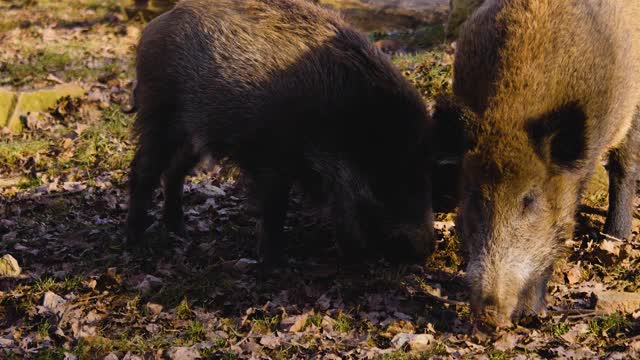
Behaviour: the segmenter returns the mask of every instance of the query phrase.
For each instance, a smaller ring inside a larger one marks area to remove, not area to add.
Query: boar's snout
[[[511,316],[512,318],[513,308],[502,303],[494,296],[487,296],[489,297],[481,298],[476,301],[472,302],[472,309],[478,321],[487,326],[494,328],[507,328],[512,326]]]
[[[397,227],[390,235],[389,250],[397,257],[422,261],[434,251],[435,247],[435,234],[433,228],[433,213],[429,211],[425,218],[424,223],[417,225],[405,225]]]
[[[519,309],[523,305],[520,294],[524,292],[528,277],[526,273],[516,271],[515,266],[510,266],[501,261],[495,261],[484,262],[472,261],[467,268],[467,279],[471,287],[471,306],[475,319],[485,325],[499,328],[511,326],[511,321],[519,315]]]

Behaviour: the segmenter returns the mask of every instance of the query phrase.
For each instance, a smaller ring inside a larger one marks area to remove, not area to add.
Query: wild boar
[[[467,274],[471,288],[471,305],[477,316],[490,325],[505,326],[524,313],[542,313],[545,309],[546,284],[555,261],[566,252],[565,241],[572,238],[576,213],[581,191],[598,161],[608,152],[610,187],[610,204],[604,232],[623,239],[631,234],[632,207],[637,176],[640,132],[640,1],[564,0],[488,0],[480,7],[461,29],[454,64],[454,103],[439,103],[434,119],[466,130],[452,141],[452,147],[463,151],[461,189],[457,227],[468,256]]]
[[[129,211],[127,221],[129,242],[138,243],[150,221],[147,211],[151,205],[152,195],[161,178],[164,192],[164,221],[170,231],[184,234],[182,195],[184,178],[204,155],[232,159],[253,181],[255,195],[261,215],[257,228],[258,252],[267,263],[279,259],[283,251],[283,227],[290,189],[295,182],[331,209],[337,242],[344,258],[359,259],[372,248],[406,257],[424,258],[433,246],[430,178],[428,172],[431,119],[419,94],[365,36],[346,25],[337,14],[304,0],[186,0],[178,3],[174,9],[153,20],[143,31],[137,52],[136,120],[135,133],[139,141],[131,166]]]

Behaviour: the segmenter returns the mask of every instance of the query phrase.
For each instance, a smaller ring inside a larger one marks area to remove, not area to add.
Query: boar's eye
[[[523,210],[526,211],[530,209],[534,204],[536,200],[535,196],[532,194],[528,194],[523,197],[522,202],[523,206]]]

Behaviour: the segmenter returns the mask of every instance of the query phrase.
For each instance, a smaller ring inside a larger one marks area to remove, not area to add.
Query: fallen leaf
[[[273,334],[268,334],[270,335],[263,336],[260,340],[260,344],[270,349],[275,349],[281,346],[281,339],[275,335]]]
[[[290,332],[299,332],[303,331],[306,325],[309,316],[308,312],[304,314],[298,316],[292,317],[294,319],[292,324],[290,328],[289,329]],[[283,319],[283,323],[285,322]]]
[[[171,360],[191,360],[200,359],[201,356],[198,350],[192,347],[175,347],[168,350],[168,355]]]
[[[518,335],[514,333],[503,333],[494,343],[494,348],[501,351],[505,352],[510,351],[514,349],[519,339]]]
[[[578,283],[583,280],[582,279],[582,270],[580,265],[576,264],[567,271],[566,276],[566,280],[569,285],[572,285]]]

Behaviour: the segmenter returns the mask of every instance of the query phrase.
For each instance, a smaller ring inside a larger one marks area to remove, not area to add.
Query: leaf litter
[[[0,278],[0,354],[17,358],[193,359],[202,358],[385,358],[631,358],[640,356],[640,306],[637,295],[640,284],[640,246],[637,227],[631,240],[612,239],[599,234],[603,214],[580,213],[580,225],[567,260],[559,264],[549,285],[549,312],[545,318],[523,319],[513,328],[490,334],[477,333],[468,306],[460,248],[451,214],[437,214],[437,252],[423,264],[397,266],[381,260],[352,268],[339,267],[326,220],[295,195],[287,221],[288,265],[266,273],[256,260],[254,224],[241,175],[225,162],[199,168],[185,186],[185,213],[189,240],[166,234],[158,220],[147,232],[151,247],[133,251],[124,245],[123,223],[126,212],[126,175],[133,148],[129,135],[133,118],[118,110],[127,104],[132,82],[132,50],[143,23],[120,9],[116,0],[90,6],[88,1],[73,0],[69,9],[44,7],[37,13],[27,5],[0,5],[15,18],[30,21],[1,35],[4,53],[0,57],[0,82],[18,89],[40,87],[72,80],[81,82],[88,95],[76,100],[64,98],[50,111],[28,115],[23,134],[2,134],[0,158],[0,253],[9,272]],[[435,93],[449,90],[452,48],[440,47],[414,57],[401,55],[394,60],[430,103]],[[51,54],[68,47],[76,48],[62,61]],[[159,219],[161,210],[154,208],[152,215]]]

